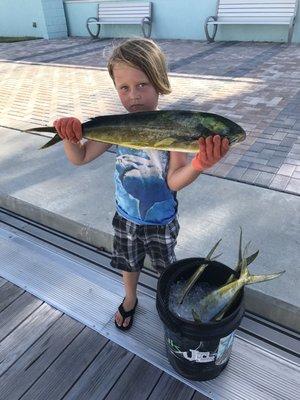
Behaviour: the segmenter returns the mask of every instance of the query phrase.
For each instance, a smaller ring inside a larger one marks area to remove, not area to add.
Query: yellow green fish
[[[245,139],[246,135],[244,130],[237,124],[229,119],[216,114],[202,112],[179,110],[162,110],[158,111],[140,112],[115,115],[109,115],[96,117],[82,124],[83,133],[83,137],[87,139],[107,143],[133,148],[142,149],[153,149],[169,151],[175,151],[191,153],[195,153],[199,151],[198,138],[217,134],[228,139],[230,144],[237,143]],[[56,131],[54,127],[40,127],[27,130],[27,132],[42,132],[55,133]],[[47,148],[62,140],[57,133],[50,141],[45,144],[42,148]]]

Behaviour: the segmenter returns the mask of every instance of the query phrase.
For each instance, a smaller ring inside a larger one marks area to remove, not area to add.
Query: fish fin
[[[255,260],[259,253],[259,250],[257,250],[257,251],[248,257],[246,258],[247,262],[247,265],[249,265]]]
[[[167,148],[171,146],[175,141],[174,138],[168,137],[170,138],[165,138],[155,143],[153,147],[158,148]]]
[[[210,258],[210,261],[213,261],[220,257],[223,253],[220,253],[215,256]]]
[[[44,149],[49,147],[59,142],[60,141],[62,141],[61,137],[57,134],[52,138],[49,140],[51,141],[49,141],[40,148],[40,149]]]
[[[226,312],[232,304],[233,300],[233,299],[223,307],[212,319],[214,321],[220,321],[223,317]]]
[[[192,309],[192,313],[193,317],[196,322],[201,322],[201,320],[200,316],[194,309],[193,307]]]
[[[209,264],[201,264],[197,269],[193,275],[191,276],[183,290],[183,292],[179,302],[181,304],[186,296],[190,291],[193,286],[205,269],[208,265]]]
[[[238,258],[238,262],[236,268],[236,272],[240,267],[241,269],[242,261],[242,228],[240,225],[240,232],[239,245]]]
[[[199,278],[205,269],[208,265],[209,264],[201,264],[195,272],[188,281],[183,291],[183,292],[182,296],[180,300],[181,305],[185,297]],[[218,246],[222,239],[220,239],[212,248],[209,252],[207,256],[206,255],[205,260],[210,261],[212,260],[211,257],[214,252]],[[214,259],[215,259],[221,255],[220,253],[218,256],[214,257]]]
[[[123,147],[127,147],[136,149],[140,149],[142,148],[138,145],[136,143],[127,141],[126,143],[126,141],[122,141],[122,144],[119,144]],[[144,147],[147,148],[147,146]]]
[[[112,118],[109,116],[105,115],[102,115],[98,116],[89,118],[89,121],[92,121],[96,123],[100,121],[101,122],[103,122],[104,118],[108,117]],[[126,115],[125,113],[124,115]]]
[[[220,239],[212,248],[209,252],[207,256],[206,257],[205,256],[206,260],[211,260],[211,257],[214,252],[220,243],[222,239]]]

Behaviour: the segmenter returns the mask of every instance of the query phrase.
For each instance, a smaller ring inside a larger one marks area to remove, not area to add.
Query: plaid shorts
[[[114,237],[113,252],[111,262],[111,266],[124,271],[133,272],[140,271],[143,267],[146,254],[148,254],[153,268],[161,273],[167,266],[176,261],[174,250],[177,242],[177,238],[179,231],[179,224],[177,218],[165,225],[139,225],[125,219],[116,213],[113,219],[112,223],[115,233]]]

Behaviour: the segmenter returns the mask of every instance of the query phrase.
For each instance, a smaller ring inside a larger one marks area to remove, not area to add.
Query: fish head
[[[197,131],[200,135],[199,136],[207,137],[211,135],[219,135],[228,139],[230,144],[234,144],[242,141],[246,138],[246,133],[243,128],[233,121],[225,117],[216,114],[208,113],[198,113],[194,115],[193,120]]]

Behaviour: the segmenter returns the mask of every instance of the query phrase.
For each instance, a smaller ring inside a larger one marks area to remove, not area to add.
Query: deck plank
[[[173,378],[169,375],[165,373],[163,373],[158,382],[156,386],[148,399],[149,400],[172,400],[176,397],[176,400],[190,400],[195,392],[194,390],[183,383]],[[205,396],[201,400],[207,399]]]
[[[44,302],[41,306],[24,321],[9,335],[5,337],[5,339],[1,341],[0,354],[0,376],[23,354],[30,348],[33,344],[62,314],[61,312],[51,307]]]
[[[41,399],[54,400],[61,399],[73,385],[109,340],[99,335],[98,333],[87,327],[84,328],[54,362],[26,393],[22,398],[22,400],[36,400]]]
[[[10,282],[6,282],[1,286],[0,295],[0,312],[3,310],[24,292],[24,290],[17,286],[16,286]]]
[[[83,329],[83,325],[66,315],[62,315],[49,329],[45,331],[33,345],[0,377],[0,384],[1,390],[0,399],[18,400],[43,374],[65,349]],[[18,382],[17,386],[14,382]]]
[[[43,301],[33,296],[28,292],[24,292],[23,294],[14,301],[2,311],[1,315],[0,324],[0,341],[9,334],[21,323],[41,305]]]
[[[64,400],[71,400],[75,399],[86,400],[97,400],[105,398],[105,397],[111,389],[117,380],[122,374],[130,362],[134,357],[134,355],[118,345],[111,341],[107,344],[75,384],[64,398]]]
[[[118,399],[127,400],[131,400],[135,399],[142,400],[146,400],[156,385],[159,379],[163,372],[156,367],[146,362],[140,358],[135,356],[132,361],[122,375],[105,399],[106,400],[114,400]]]
[[[1,277],[0,278],[0,287],[2,287],[6,282],[7,284],[7,280]]]
[[[196,391],[195,392],[191,400],[210,400],[209,398],[202,394]]]

